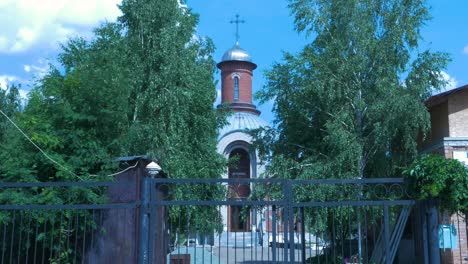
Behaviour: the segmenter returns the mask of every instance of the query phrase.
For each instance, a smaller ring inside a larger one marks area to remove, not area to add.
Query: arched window
[[[236,76],[234,78],[234,100],[239,100],[239,78],[240,77]]]

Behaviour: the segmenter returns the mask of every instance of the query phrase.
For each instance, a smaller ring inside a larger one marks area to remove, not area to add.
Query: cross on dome
[[[236,18],[235,20],[231,20],[230,23],[233,24],[235,23],[236,25],[236,35],[235,33],[236,39],[236,43],[240,42],[239,41],[240,36],[239,35],[239,24],[241,23],[245,23],[245,20],[240,20],[239,17],[240,17],[239,14],[236,14]]]
[[[236,32],[235,30],[236,41],[234,46],[226,51],[222,57],[220,64],[221,63],[228,61],[241,61],[248,62],[252,63],[252,64],[254,70],[257,66],[252,62],[252,60],[248,52],[241,48],[239,42],[240,35],[239,34],[239,24],[245,23],[245,20],[241,19],[239,14],[235,14],[235,19],[233,19],[229,22],[232,24],[236,24]]]

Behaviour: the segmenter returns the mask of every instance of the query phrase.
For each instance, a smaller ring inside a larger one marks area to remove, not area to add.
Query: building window
[[[239,78],[240,77],[236,76],[234,78],[234,100],[239,100]]]

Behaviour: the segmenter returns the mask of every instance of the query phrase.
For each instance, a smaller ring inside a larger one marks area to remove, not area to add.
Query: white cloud
[[[463,53],[468,55],[468,45],[466,45],[463,49]]]
[[[11,43],[10,50],[12,52],[20,52],[25,50],[33,44],[38,40],[38,29],[26,27],[23,27],[19,28],[16,34],[16,39],[14,43]]]
[[[454,77],[450,76],[447,72],[443,71],[441,71],[441,77],[442,77],[445,82],[446,80],[446,86],[444,88],[445,90],[449,90],[457,87],[458,83],[458,82]]]
[[[458,87],[458,81],[454,77],[450,75],[446,72],[445,71],[441,71],[439,74],[439,78],[446,82],[446,85],[439,90],[437,90],[433,89],[433,95],[441,93]]]
[[[58,42],[66,40],[68,37],[89,32],[101,22],[106,20],[113,21],[121,14],[117,6],[122,0],[39,0],[0,0],[0,53],[16,53],[26,51],[36,46],[57,47]]]
[[[41,78],[46,75],[47,72],[49,68],[49,61],[47,60],[39,59],[36,64],[27,65],[23,65],[23,68],[25,72],[33,74],[35,77],[40,78]]]
[[[26,100],[28,99],[28,95],[29,91],[22,89],[17,90],[19,91],[19,94],[21,99]]]
[[[6,90],[8,85],[15,81],[18,81],[18,78],[16,76],[8,75],[0,75],[0,89],[5,90]]]
[[[18,82],[23,81],[20,78],[12,75],[0,75],[0,89],[5,90],[6,90],[8,86],[15,82]],[[29,91],[21,88],[19,88],[18,91],[21,99],[23,100],[27,100]],[[1,6],[1,1],[0,3],[0,8]]]

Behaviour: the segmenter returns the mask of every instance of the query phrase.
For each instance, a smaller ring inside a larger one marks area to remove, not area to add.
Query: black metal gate
[[[408,197],[402,179],[317,180],[253,179],[153,179],[152,183],[158,189],[164,189],[165,196],[154,201],[155,206],[166,207],[168,212],[168,223],[170,246],[168,260],[191,258],[192,263],[357,263],[393,263],[412,207],[416,203]],[[233,219],[239,219],[244,228],[231,229]]]
[[[141,184],[132,185],[127,182],[53,183],[0,183],[0,192],[8,191],[9,195],[42,193],[47,188],[62,192],[72,188],[94,189],[99,188],[110,197],[98,204],[68,204],[64,201],[59,201],[55,204],[20,204],[20,199],[1,196],[0,213],[0,263],[190,263],[260,263],[392,263],[397,259],[398,246],[402,238],[412,240],[415,245],[424,233],[418,226],[409,223],[411,209],[416,203],[408,197],[402,179],[313,180],[259,179],[168,179],[141,177]],[[426,263],[424,256],[416,247],[414,251],[414,262]]]

